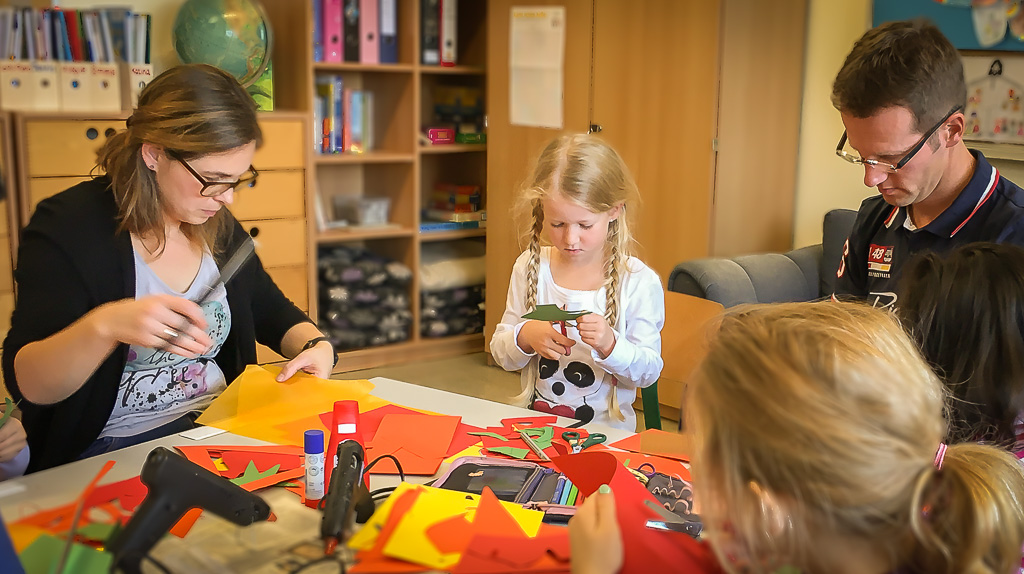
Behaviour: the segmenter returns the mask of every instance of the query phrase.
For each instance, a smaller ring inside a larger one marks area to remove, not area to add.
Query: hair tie
[[[934,461],[934,465],[937,470],[941,470],[943,465],[945,455],[948,447],[946,443],[940,442],[938,447]]]

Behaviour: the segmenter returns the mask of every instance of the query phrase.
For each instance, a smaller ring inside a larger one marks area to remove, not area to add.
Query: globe
[[[184,63],[203,63],[215,66],[231,74],[245,87],[249,87],[263,75],[269,65],[272,46],[272,35],[269,22],[261,5],[253,0],[187,0],[179,10],[172,28],[175,49],[180,60]]]

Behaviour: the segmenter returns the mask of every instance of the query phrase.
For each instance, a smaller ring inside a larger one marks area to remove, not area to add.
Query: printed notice
[[[563,125],[563,101],[565,34],[565,7],[513,7],[511,11],[509,64],[510,68],[510,123],[514,125],[561,129]]]

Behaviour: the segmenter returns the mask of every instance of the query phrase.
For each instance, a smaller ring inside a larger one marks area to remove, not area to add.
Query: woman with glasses
[[[3,350],[3,375],[9,391],[20,404],[31,450],[30,472],[190,429],[196,416],[255,359],[257,341],[292,359],[282,370],[280,381],[301,370],[327,378],[337,358],[332,347],[308,317],[285,297],[255,257],[243,262],[231,279],[222,282],[235,252],[251,247],[251,239],[225,207],[259,177],[251,162],[262,137],[252,99],[231,76],[209,65],[187,65],[174,68],[154,79],[142,92],[124,131],[111,136],[100,150],[97,165],[106,174],[80,184],[40,203],[21,237],[16,275],[18,298]]]
[[[832,98],[846,128],[836,149],[837,156],[862,168],[864,185],[877,188],[879,194],[863,201],[837,273],[836,294],[864,297],[877,306],[898,305],[896,292],[901,268],[918,252],[942,252],[976,240],[1024,245],[1024,190],[1001,176],[979,151],[969,149],[965,143],[965,116],[975,104],[966,102],[966,87],[960,54],[933,24],[917,20],[886,23],[865,33],[856,43],[834,81]]]

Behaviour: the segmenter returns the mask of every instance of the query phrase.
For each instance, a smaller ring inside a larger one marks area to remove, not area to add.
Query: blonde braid
[[[620,227],[625,225],[625,208],[624,205],[621,209],[620,217],[609,222],[607,238],[608,250],[605,267],[606,309],[604,316],[613,331],[617,323],[618,314],[618,293],[625,266],[625,257],[623,253],[623,239],[626,234],[620,233]],[[613,417],[621,421],[625,421],[617,395],[617,379],[609,395],[609,411]]]
[[[544,216],[543,205],[540,199],[533,200],[532,221],[529,246],[530,256],[526,277],[527,283],[527,288],[526,307],[528,311],[533,311],[537,304],[538,278],[538,274],[540,263],[540,238],[543,227]]]
[[[540,199],[533,200],[532,219],[529,244],[530,258],[526,273],[527,291],[525,308],[529,311],[535,310],[537,304],[538,276],[540,261],[540,237],[543,227],[544,216],[543,205]],[[536,376],[527,376],[522,383],[523,387],[522,392],[513,399],[515,404],[529,406],[532,401],[536,386]]]

